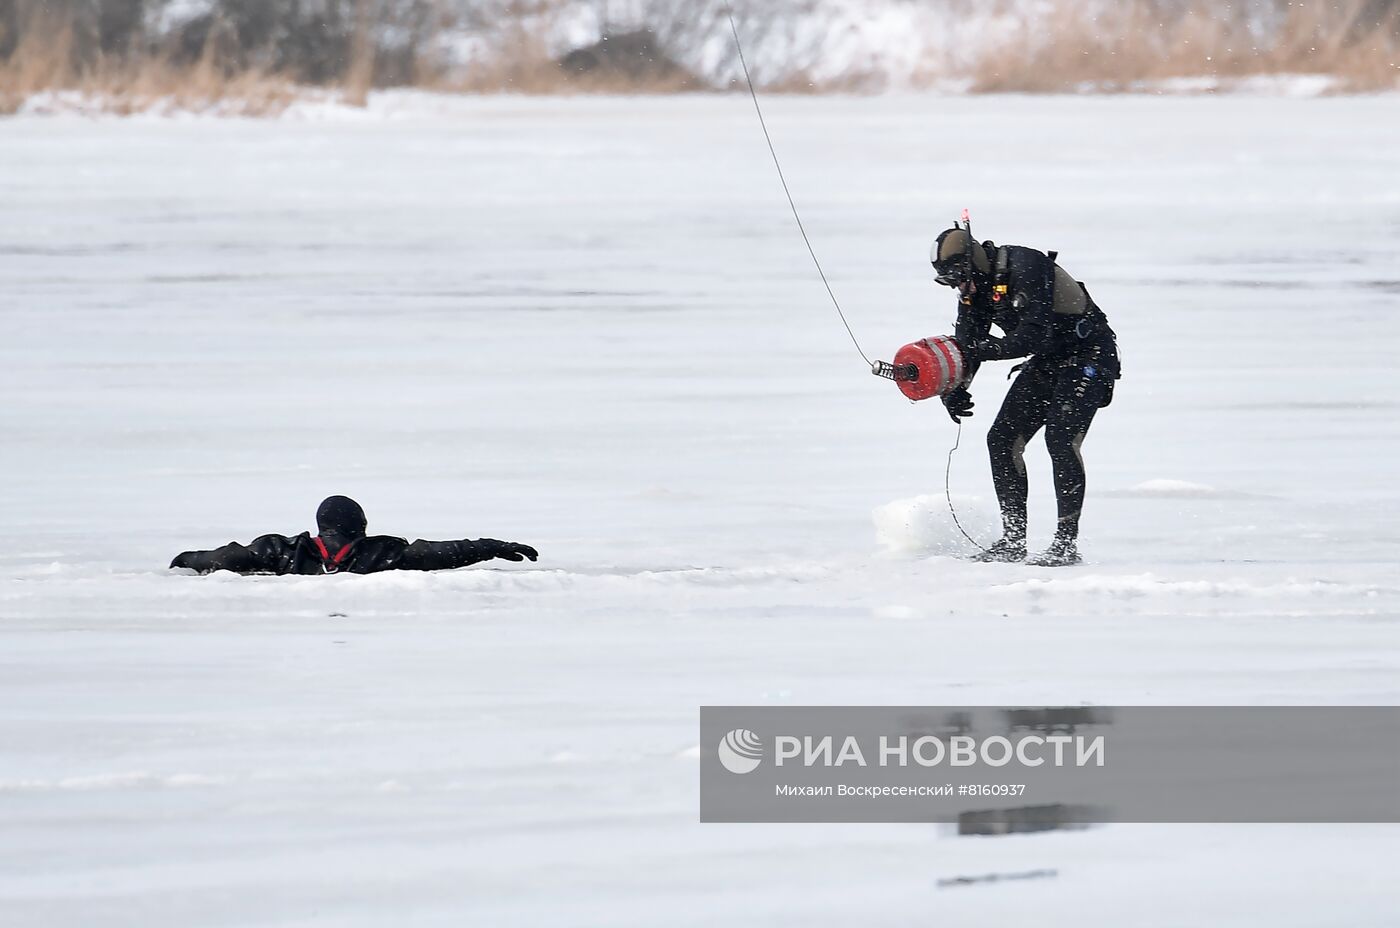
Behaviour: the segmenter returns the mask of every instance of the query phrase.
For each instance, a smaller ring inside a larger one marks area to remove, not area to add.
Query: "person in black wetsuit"
[[[1058,523],[1053,543],[1046,551],[1027,562],[1039,566],[1065,566],[1080,563],[1077,540],[1086,482],[1081,446],[1097,411],[1110,404],[1121,369],[1115,334],[1085,287],[1056,264],[1056,252],[1043,253],[1026,247],[977,242],[965,223],[941,233],[930,253],[939,284],[958,289],[960,302],[954,336],[964,353],[968,371],[962,385],[941,398],[955,423],[972,414],[973,402],[968,387],[982,362],[1029,358],[1012,370],[1018,373],[987,436],[995,488],[1003,522],[1003,535],[977,560],[1011,562],[1026,559],[1027,500],[1028,488],[1023,454],[1026,445],[1042,427],[1052,462],[1058,507]],[[1002,330],[1004,338],[991,337],[992,325]]]
[[[366,535],[367,519],[360,505],[346,496],[331,496],[321,503],[317,512],[318,535],[313,538],[308,531],[294,537],[272,534],[260,536],[246,546],[235,542],[210,551],[188,551],[176,556],[169,567],[191,569],[204,573],[225,570],[243,574],[320,574],[344,572],[364,574],[388,570],[437,570],[452,569],[496,558],[514,561],[537,560],[538,551],[527,545],[488,539],[433,542],[420,540],[410,543],[399,537]]]

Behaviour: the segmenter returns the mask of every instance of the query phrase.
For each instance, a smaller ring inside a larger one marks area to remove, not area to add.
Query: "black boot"
[[[1057,535],[1049,548],[1042,553],[1026,561],[1029,566],[1048,567],[1059,567],[1074,566],[1083,562],[1078,550],[1075,537]]]
[[[1025,539],[1006,536],[994,543],[987,549],[973,556],[972,560],[984,563],[1017,563],[1023,561],[1027,555]]]
[[[972,560],[984,563],[1015,563],[1023,561],[1027,555],[1027,548],[1024,534],[1017,534],[1007,533],[988,548],[973,556]]]
[[[988,563],[1014,563],[1023,561],[1027,555],[1026,540],[1026,517],[1018,512],[1003,512],[1002,516],[1003,526],[1003,536],[997,541],[971,559],[977,562]]]

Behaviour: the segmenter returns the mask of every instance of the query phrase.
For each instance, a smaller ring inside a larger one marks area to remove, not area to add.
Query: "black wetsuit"
[[[268,533],[245,545],[234,542],[210,551],[185,551],[172,560],[171,567],[193,569],[203,573],[223,570],[244,574],[323,574],[344,572],[366,574],[389,570],[415,570],[424,571],[452,569],[495,558],[536,561],[539,552],[527,545],[490,539],[431,542],[421,540],[410,543],[396,536],[366,536],[367,518],[361,505],[349,497],[336,495],[322,500],[316,515],[319,534],[313,537],[308,531],[294,537]]]
[[[1076,538],[1086,482],[1080,447],[1098,410],[1111,402],[1114,384],[1121,371],[1115,335],[1087,290],[1043,253],[1020,246],[997,247],[988,242],[985,247],[994,271],[980,283],[970,302],[961,303],[954,335],[969,357],[968,384],[982,362],[1027,357],[989,432],[988,441],[993,478],[1007,536],[1025,538],[1028,487],[1023,454],[1026,443],[1043,427],[1053,466],[1059,516],[1057,537]],[[994,324],[1006,334],[1003,338],[989,337]]]
[[[210,551],[191,551],[180,554],[171,563],[171,568],[189,568],[204,573],[223,570],[244,574],[318,574],[344,572],[362,574],[391,570],[431,571],[456,568],[499,557],[512,560],[535,559],[535,550],[527,546],[490,539],[447,541],[414,541],[388,536],[364,536],[345,544],[331,543],[305,532],[294,537],[272,534],[260,536],[247,545],[232,543]]]

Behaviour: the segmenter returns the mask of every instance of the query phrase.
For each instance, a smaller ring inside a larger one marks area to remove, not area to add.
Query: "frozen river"
[[[5,925],[986,925],[1390,925],[1400,910],[1394,826],[1122,826],[1018,838],[960,839],[928,826],[699,826],[697,708],[702,704],[1395,704],[1400,701],[1400,173],[1397,98],[774,98],[765,104],[794,194],[855,331],[872,357],[951,328],[954,301],[930,279],[928,244],[967,205],[980,237],[1056,250],[1107,311],[1123,347],[1125,376],[1085,445],[1090,484],[1079,570],[969,565],[943,506],[943,461],[956,432],[937,402],[911,405],[863,369],[795,231],[747,97],[382,99],[365,115],[309,109],[277,121],[27,118],[0,121],[0,914]],[[177,551],[311,528],[316,502],[334,492],[364,502],[372,531],[427,538],[492,536],[536,544],[541,561],[433,575],[255,579],[170,575],[163,567]],[[984,367],[952,481],[968,529],[990,542],[995,519],[983,440],[1010,365]],[[1039,441],[1030,449],[1033,544],[1047,542],[1054,518],[1048,463]],[[940,878],[1053,868],[1056,879],[938,889]]]

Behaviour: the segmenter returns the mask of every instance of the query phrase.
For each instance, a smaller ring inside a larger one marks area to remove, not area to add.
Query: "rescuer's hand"
[[[962,418],[973,416],[974,403],[968,390],[963,387],[959,387],[940,398],[953,422],[961,424]]]
[[[493,557],[517,562],[527,559],[533,562],[538,559],[538,552],[532,547],[524,544],[509,542],[496,542],[497,547]]]
[[[962,352],[966,364],[976,364],[988,360],[995,360],[995,352],[996,340],[991,337],[957,342],[959,348]]]

